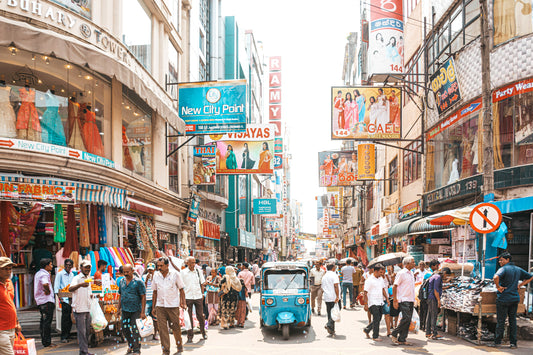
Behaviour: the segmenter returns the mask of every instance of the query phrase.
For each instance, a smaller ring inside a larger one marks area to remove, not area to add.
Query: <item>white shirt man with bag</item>
[[[322,279],[321,285],[323,292],[323,298],[326,304],[327,315],[328,317],[328,321],[325,327],[329,334],[333,336],[335,335],[335,322],[332,318],[331,313],[334,306],[339,302],[340,296],[340,281],[338,276],[334,270],[336,266],[333,264],[328,264],[326,273]]]
[[[187,267],[181,271],[181,276],[184,284],[185,298],[191,324],[193,324],[193,305],[196,311],[196,316],[199,323],[202,337],[205,341],[207,338],[205,327],[205,318],[203,310],[203,292],[205,281],[202,272],[198,271],[195,267],[196,262],[194,257],[190,256],[186,260]],[[188,343],[192,342],[194,334],[192,328],[187,333]]]

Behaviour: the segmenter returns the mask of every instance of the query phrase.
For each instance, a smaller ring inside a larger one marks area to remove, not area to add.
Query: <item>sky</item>
[[[309,0],[222,0],[222,12],[224,16],[235,16],[241,30],[253,30],[256,42],[263,41],[264,56],[282,56],[282,118],[289,128],[289,152],[292,156],[291,165],[291,198],[303,203],[303,221],[302,232],[316,233],[316,196],[325,193],[325,189],[318,186],[318,151],[340,149],[341,141],[331,141],[331,100],[330,87],[342,85],[342,73],[345,47],[349,33],[358,31],[359,13],[359,0],[331,0],[327,1]],[[267,96],[264,105],[268,105]]]

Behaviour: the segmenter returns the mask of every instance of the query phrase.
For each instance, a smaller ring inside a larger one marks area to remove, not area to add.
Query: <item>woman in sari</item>
[[[224,329],[234,328],[235,315],[240,291],[241,291],[242,287],[240,280],[236,276],[235,269],[228,265],[225,269],[225,276],[222,278],[220,286],[221,290],[219,294],[220,296],[220,315],[221,327]]]
[[[218,294],[220,290],[221,277],[217,273],[217,269],[213,268],[210,273],[206,280],[207,301],[208,307],[208,319],[209,325],[216,325],[218,322],[219,298]]]
[[[226,160],[226,165],[227,169],[236,169],[237,167],[237,163],[235,154],[231,145],[228,145],[227,147],[227,151],[225,156]]]
[[[243,279],[240,279],[241,285],[241,290],[238,295],[238,301],[236,310],[235,317],[237,321],[237,327],[243,328],[246,319],[247,313],[247,308],[246,295],[247,293],[245,285]]]
[[[260,159],[258,167],[259,172],[260,171],[268,171],[272,168],[270,168],[270,163],[272,159],[272,155],[270,151],[269,150],[268,144],[267,142],[263,142],[262,147],[263,150],[260,154]]]

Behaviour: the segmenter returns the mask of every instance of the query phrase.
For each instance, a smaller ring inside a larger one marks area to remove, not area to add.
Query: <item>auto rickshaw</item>
[[[290,334],[290,327],[309,327],[311,324],[311,315],[309,281],[309,268],[307,264],[303,262],[268,262],[262,265],[261,274],[261,279],[262,283],[260,305],[260,327],[276,327],[282,331],[283,339],[288,341]]]

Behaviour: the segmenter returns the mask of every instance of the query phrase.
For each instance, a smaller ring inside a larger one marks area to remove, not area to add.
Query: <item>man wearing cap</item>
[[[152,317],[154,325],[154,331],[153,340],[160,340],[157,336],[157,322],[156,313],[153,307],[153,286],[152,288],[154,274],[156,268],[155,264],[152,262],[147,265],[147,273],[141,277],[143,282],[144,282],[146,291],[146,315]]]
[[[88,355],[88,340],[90,333],[91,316],[90,315],[90,297],[91,293],[90,284],[90,279],[91,263],[87,260],[83,260],[80,265],[80,273],[72,279],[69,290],[72,294],[72,308],[76,323],[78,343],[80,348],[79,355]]]
[[[14,289],[12,281],[10,280],[13,266],[16,266],[8,257],[0,257],[0,313],[3,317],[0,317],[0,355],[13,355],[14,353],[13,348],[15,333],[21,331],[16,312],[16,308],[14,304]]]

